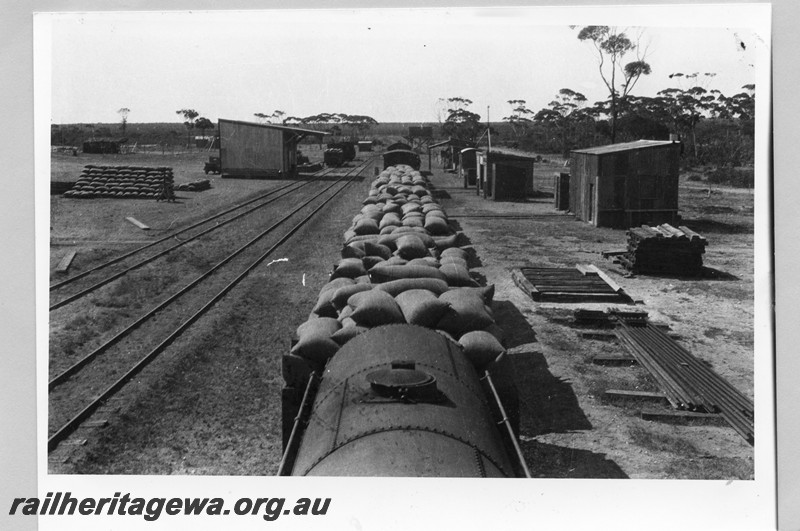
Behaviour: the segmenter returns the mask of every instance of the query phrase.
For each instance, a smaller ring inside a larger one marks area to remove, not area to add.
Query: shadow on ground
[[[492,309],[496,323],[503,329],[504,335],[504,344],[506,348],[510,348],[537,341],[535,332],[530,325],[525,317],[514,304],[509,301],[495,300],[492,304]]]
[[[680,224],[689,228],[694,231],[704,235],[709,233],[726,234],[738,234],[753,233],[754,229],[752,225],[740,223],[728,223],[702,218],[698,219],[683,219]]]
[[[664,279],[670,279],[688,281],[704,280],[725,281],[737,281],[742,279],[730,273],[714,268],[706,266],[702,266],[698,275],[684,275],[672,273],[673,274],[650,272],[643,272],[637,273],[632,276],[642,277],[646,277]]]
[[[534,441],[521,442],[521,448],[532,477],[537,478],[571,478],[626,479],[629,478],[620,467],[613,461],[606,458],[605,454],[542,443]]]
[[[534,436],[546,433],[564,433],[579,430],[593,429],[591,424],[579,406],[577,398],[569,381],[555,376],[550,371],[544,356],[541,352],[529,351],[511,354],[520,401],[520,410],[528,410],[520,416],[524,420],[520,426],[520,433],[527,436]]]
[[[564,478],[628,478],[615,462],[598,453],[537,442],[531,438],[548,433],[563,433],[581,430],[591,430],[592,426],[580,407],[570,382],[555,376],[549,371],[548,365],[542,353],[534,351],[511,354],[517,389],[519,394],[521,423],[519,429],[521,437],[520,447],[533,477]]]

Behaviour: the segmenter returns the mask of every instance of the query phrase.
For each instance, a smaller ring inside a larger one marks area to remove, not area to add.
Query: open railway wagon
[[[278,474],[292,475],[436,477],[530,477],[517,441],[518,401],[511,364],[502,345],[502,333],[492,316],[493,286],[479,286],[468,272],[468,251],[457,246],[459,235],[452,230],[440,205],[432,198],[428,181],[410,166],[390,166],[375,179],[362,208],[345,234],[341,260],[335,266],[307,322],[300,325],[290,353],[284,356],[283,422],[285,451]]]
[[[418,154],[409,147],[396,147],[394,146],[405,146],[401,144],[395,144],[389,148],[395,147],[395,149],[389,149],[383,153],[384,165],[384,169],[401,165],[409,166],[415,170],[419,170],[421,164],[421,160]]]
[[[328,149],[338,149],[342,151],[342,159],[344,163],[349,162],[355,160],[357,151],[355,143],[347,141],[337,142],[328,143],[327,146]]]

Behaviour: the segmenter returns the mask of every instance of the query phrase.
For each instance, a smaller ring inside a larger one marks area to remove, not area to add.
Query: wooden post
[[[72,251],[65,255],[56,267],[55,271],[59,273],[66,273],[71,264],[71,263],[76,255],[76,251]]]

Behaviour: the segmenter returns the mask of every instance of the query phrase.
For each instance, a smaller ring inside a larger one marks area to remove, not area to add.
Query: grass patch
[[[64,330],[73,331],[82,330],[86,328],[86,327],[94,321],[87,316],[83,315],[78,315],[80,316],[75,317],[69,321],[64,325]]]
[[[726,334],[725,330],[717,327],[709,327],[704,332],[704,336],[710,339],[715,339]]]
[[[81,347],[95,335],[94,331],[87,328],[83,328],[75,333],[63,338],[50,348],[51,350],[60,351],[67,356],[71,356],[75,354],[77,350]]]
[[[675,453],[685,455],[696,455],[700,453],[697,447],[690,441],[682,437],[669,434],[658,433],[654,430],[645,428],[637,425],[632,425],[628,431],[632,443],[636,445],[651,451]]]
[[[754,188],[754,168],[719,168],[707,174],[707,182],[714,184],[720,184],[740,188]]]
[[[104,296],[95,297],[93,301],[95,305],[108,308],[123,308],[136,309],[147,303],[152,303],[153,296],[160,296],[168,286],[175,283],[179,279],[179,275],[172,271],[156,271],[152,269],[137,274],[125,276],[114,283]]]
[[[102,311],[90,317],[85,315],[76,316],[65,324],[63,328],[63,333],[59,333],[60,338],[54,338],[51,344],[51,352],[60,352],[68,356],[72,356],[80,349],[100,334],[112,328],[116,323],[120,316],[113,312]]]
[[[683,459],[677,458],[670,461],[665,468],[665,473],[669,479],[675,478],[686,479],[717,480],[754,480],[753,465],[749,460],[741,458],[713,458],[697,458]]]
[[[177,250],[166,255],[166,261],[169,263],[182,262],[188,266],[200,272],[205,272],[210,269],[214,264],[210,258],[206,249],[201,246],[184,246]]]

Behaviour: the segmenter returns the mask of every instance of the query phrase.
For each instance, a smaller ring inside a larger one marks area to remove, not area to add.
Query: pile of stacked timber
[[[700,235],[684,226],[676,228],[668,224],[664,224],[654,227],[644,225],[627,230],[628,240],[628,249],[624,255],[618,256],[618,260],[630,271],[634,273],[644,273],[667,274],[686,276],[697,276],[701,274],[703,265],[702,256],[708,241]]]

